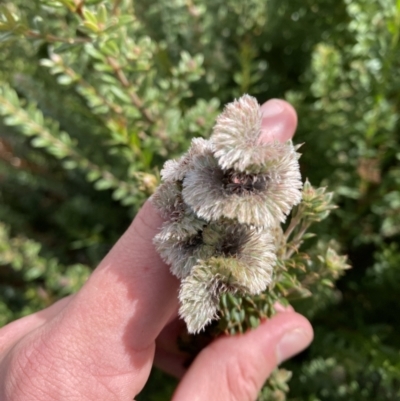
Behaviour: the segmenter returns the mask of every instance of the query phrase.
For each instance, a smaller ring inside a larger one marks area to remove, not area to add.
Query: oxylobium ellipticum
[[[288,272],[287,262],[301,243],[306,230],[311,222],[323,218],[329,213],[331,196],[322,189],[314,190],[307,181],[303,187],[298,161],[300,156],[292,141],[264,143],[260,141],[262,116],[260,106],[255,98],[246,95],[227,105],[217,120],[210,139],[194,138],[190,148],[180,159],[167,161],[161,173],[163,182],[152,197],[153,203],[166,220],[161,230],[154,240],[157,249],[164,261],[170,265],[171,272],[181,280],[179,297],[180,303],[180,316],[185,320],[189,333],[198,333],[211,322],[223,316],[227,327],[232,317],[228,309],[240,308],[237,320],[243,323],[251,312],[258,309],[258,318],[262,318],[264,308],[259,303],[271,304],[301,285],[294,277],[290,288],[276,287],[277,283],[287,278],[284,273]],[[281,228],[292,208],[298,205],[286,233]],[[346,268],[343,257],[341,268]],[[271,294],[263,298],[263,294]]]

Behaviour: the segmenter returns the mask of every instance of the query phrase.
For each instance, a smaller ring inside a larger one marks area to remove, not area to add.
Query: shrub
[[[49,305],[57,299],[77,290],[95,265],[109,249],[159,182],[159,170],[165,160],[182,154],[194,136],[208,136],[222,105],[247,92],[262,102],[271,97],[282,97],[293,103],[300,117],[296,143],[306,142],[301,160],[302,173],[315,185],[327,186],[339,207],[322,223],[312,227],[317,236],[306,243],[304,251],[325,269],[338,261],[335,249],[348,254],[353,267],[333,289],[331,281],[317,280],[311,289],[314,296],[296,302],[295,307],[312,319],[317,336],[310,349],[286,365],[293,373],[286,396],[288,374],[278,370],[259,399],[318,400],[397,400],[400,396],[400,385],[398,297],[400,278],[400,225],[399,66],[400,4],[387,0],[245,0],[159,0],[155,2],[120,0],[19,0],[3,2],[0,13],[0,183],[0,325]],[[165,399],[170,383],[152,393],[151,383],[167,383],[158,371],[141,399]]]

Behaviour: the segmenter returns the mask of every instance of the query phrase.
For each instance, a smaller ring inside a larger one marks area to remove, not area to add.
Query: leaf
[[[48,68],[52,68],[55,64],[55,62],[53,60],[49,59],[41,59],[40,61],[40,65]]]
[[[314,233],[307,233],[303,235],[302,239],[304,240],[312,238],[313,238],[317,235]]]
[[[42,148],[45,147],[49,146],[49,141],[44,138],[40,137],[34,137],[31,142],[34,147]]]
[[[85,3],[89,5],[96,5],[103,2],[105,0],[86,0]]]
[[[91,44],[87,44],[84,49],[86,50],[84,51],[92,57],[98,60],[104,60],[104,58],[105,58],[103,54]]]
[[[325,286],[332,288],[334,288],[333,282],[331,280],[327,279],[322,279],[321,281],[321,285],[322,284]]]
[[[86,176],[86,179],[90,182],[91,182],[95,181],[101,177],[101,173],[99,171],[95,170],[89,170]]]
[[[83,23],[84,27],[91,31],[95,33],[99,33],[100,31],[98,25],[90,21],[84,21]]]
[[[109,189],[113,187],[113,183],[111,180],[103,179],[98,179],[100,180],[96,181],[94,185],[95,189],[100,190],[105,190]]]
[[[6,20],[9,24],[10,27],[14,26],[17,21],[17,20],[14,16],[8,9],[5,5],[1,5],[0,8],[0,13],[4,16]]]
[[[87,8],[83,8],[82,11],[84,17],[86,21],[84,22],[88,22],[92,24],[97,26],[98,21],[94,13],[93,13],[89,10]]]
[[[72,11],[75,11],[76,7],[74,0],[55,0],[57,1],[65,6]]]
[[[114,200],[120,200],[127,196],[128,195],[128,191],[126,187],[119,187],[114,191],[112,196]]]
[[[77,168],[78,166],[77,162],[73,160],[67,160],[63,162],[63,167],[68,170],[72,170]]]
[[[110,89],[111,92],[118,98],[122,101],[129,104],[131,103],[131,100],[127,93],[126,93],[121,89],[120,88],[115,86],[111,86]]]
[[[10,42],[11,40],[15,40],[16,38],[13,32],[7,32],[0,34],[0,43]],[[2,30],[2,26],[0,23],[0,31]],[[8,28],[7,29],[8,31]]]
[[[66,75],[61,75],[57,77],[57,82],[62,85],[70,85],[73,81],[73,80],[70,76]]]
[[[249,320],[251,328],[253,328],[253,329],[258,327],[260,323],[260,320],[254,316],[252,315],[250,315]]]
[[[97,14],[97,18],[99,23],[101,24],[105,24],[107,22],[108,16],[107,9],[105,5],[103,4],[102,3],[99,7]]]

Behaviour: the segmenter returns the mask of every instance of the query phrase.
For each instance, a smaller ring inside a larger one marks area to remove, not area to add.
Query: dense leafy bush
[[[79,288],[89,273],[124,230],[143,201],[156,189],[162,162],[185,151],[192,136],[207,136],[222,105],[245,92],[255,96],[262,102],[272,97],[284,97],[295,105],[299,115],[297,142],[305,142],[301,164],[303,174],[315,185],[327,185],[339,207],[326,221],[314,227],[318,239],[310,240],[308,252],[317,255],[327,266],[327,244],[348,254],[353,268],[338,283],[337,290],[316,284],[313,297],[296,302],[296,307],[312,319],[317,335],[312,347],[287,365],[293,372],[287,400],[397,400],[400,396],[400,328],[398,292],[400,288],[400,153],[399,118],[400,92],[400,3],[393,0],[192,0],[131,1],[127,0],[17,0],[3,2],[0,13],[0,183],[0,326],[46,306]],[[288,376],[282,371],[273,378],[275,393],[267,387],[259,399],[283,399]],[[153,378],[158,390],[146,389],[141,399],[166,399],[170,384],[157,372]]]

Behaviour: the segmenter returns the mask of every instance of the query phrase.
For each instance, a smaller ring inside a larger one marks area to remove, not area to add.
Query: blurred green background
[[[86,0],[0,1],[0,325],[45,307],[61,297],[76,291],[131,221],[143,201],[155,190],[163,162],[184,152],[193,136],[209,136],[215,117],[226,103],[246,92],[263,102],[272,97],[284,98],[293,104],[300,116],[296,142],[303,143],[301,163],[302,173],[315,185],[323,185],[335,193],[337,208],[327,220],[315,228],[319,238],[334,239],[353,265],[329,297],[316,295],[296,306],[313,321],[316,337],[311,348],[286,365],[293,373],[287,400],[328,401],[387,401],[400,399],[400,143],[399,128],[400,88],[400,0],[230,0]],[[156,370],[139,400],[168,400],[175,383]]]

